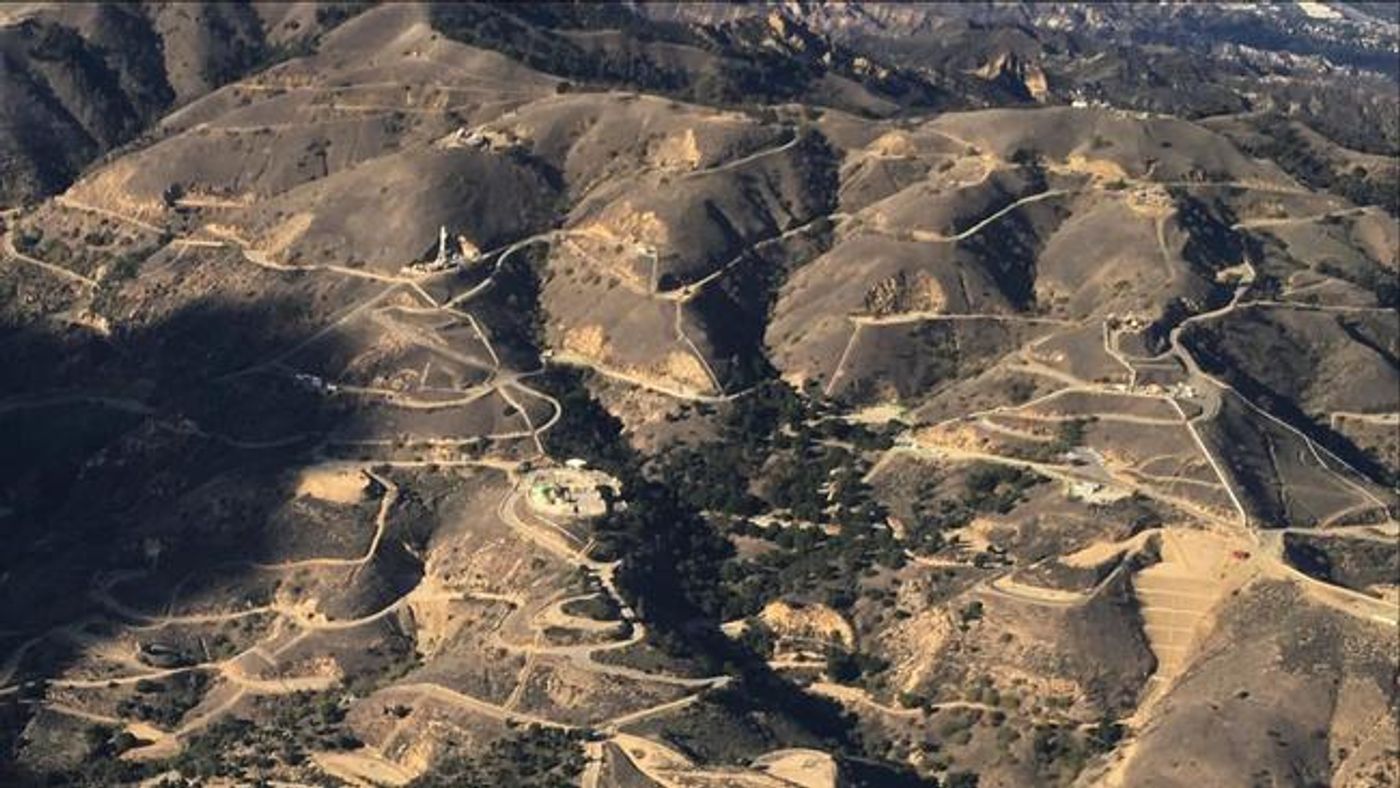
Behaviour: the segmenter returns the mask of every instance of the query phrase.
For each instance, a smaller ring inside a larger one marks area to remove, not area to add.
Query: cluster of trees
[[[856,451],[881,450],[892,446],[892,430],[877,431],[828,416],[826,404],[811,395],[801,394],[781,381],[769,381],[731,404],[716,440],[698,445],[677,446],[668,450],[654,469],[654,475],[671,483],[686,502],[699,511],[751,516],[774,506],[789,509],[800,519],[819,520],[828,504],[823,491],[833,471],[852,469],[858,464],[854,453],[836,444],[850,444]],[[852,519],[864,512],[866,521],[882,521],[884,514],[867,508],[868,490],[856,480],[848,484],[834,484],[835,503]],[[751,488],[751,481],[762,478],[768,490],[764,501]]]
[[[541,385],[559,400],[564,413],[544,439],[553,457],[579,457],[619,478],[627,505],[614,507],[596,523],[593,556],[600,560],[622,560],[616,579],[625,600],[651,625],[657,645],[669,653],[705,657],[696,650],[691,634],[698,628],[716,628],[724,607],[718,568],[735,553],[733,547],[670,485],[644,474],[641,461],[621,437],[621,422],[600,405],[585,388],[581,374],[573,370],[552,368],[541,378]]]
[[[701,515],[685,505],[671,488],[636,475],[630,482],[624,481],[628,504],[611,512],[599,522],[595,534],[599,557],[623,559],[616,578],[620,588],[644,619],[654,623],[661,637],[674,636],[701,621],[706,625],[718,624],[726,609],[725,594],[719,568],[734,555],[734,548]]]
[[[854,684],[865,676],[878,673],[888,668],[889,664],[887,660],[864,652],[833,649],[827,653],[826,674],[834,681],[845,684]]]
[[[257,722],[237,717],[223,718],[188,740],[183,751],[164,766],[196,780],[221,777],[247,781],[280,766],[297,766],[307,763],[311,751],[358,749],[364,745],[345,726],[345,706],[339,692],[300,692],[289,695],[258,699]]]
[[[16,778],[3,784],[41,784],[99,788],[137,783],[174,771],[181,776],[165,776],[157,785],[173,788],[204,784],[207,779],[222,778],[241,785],[263,784],[261,776],[278,766],[298,766],[308,761],[310,751],[357,749],[363,745],[344,726],[345,708],[338,693],[301,693],[258,700],[258,722],[236,717],[221,719],[187,740],[181,753],[166,761],[125,761],[119,757],[129,749],[148,743],[108,725],[92,725],[83,733],[88,757],[72,769],[40,775],[10,774],[0,761],[0,781]],[[168,720],[160,719],[156,723],[168,724]]]
[[[40,227],[26,227],[15,230],[14,245],[18,251],[79,273],[90,273],[106,263],[109,277],[119,281],[133,278],[144,260],[168,241],[168,237],[162,236],[149,243],[129,246],[123,249],[112,248],[114,240],[109,232],[87,233],[79,240],[74,230],[75,243],[71,244],[58,235],[45,233]]]
[[[697,510],[742,515],[756,514],[763,509],[763,503],[749,490],[749,480],[756,478],[764,462],[781,441],[783,433],[799,430],[812,414],[809,405],[784,383],[774,381],[764,384],[746,396],[733,401],[720,425],[720,433],[716,440],[696,446],[676,446],[667,451],[652,473],[674,487],[681,498]]]
[[[1271,159],[1287,172],[1312,188],[1325,190],[1341,196],[1359,205],[1379,205],[1394,216],[1400,215],[1400,191],[1393,176],[1389,178],[1376,178],[1362,166],[1340,167],[1325,157],[1285,118],[1275,115],[1260,124],[1261,134],[1257,141],[1246,142],[1244,146],[1252,156]]]
[[[848,610],[860,595],[860,581],[868,574],[881,568],[898,569],[906,563],[904,548],[887,527],[857,523],[830,534],[817,528],[772,526],[766,529],[743,525],[736,531],[769,539],[783,549],[767,551],[751,559],[729,561],[720,569],[725,589],[724,616],[731,619],[752,615],[773,599],[796,596],[816,599],[838,610]]]
[[[414,639],[396,628],[384,641],[369,645],[365,650],[366,655],[375,658],[372,668],[364,668],[345,678],[344,689],[348,694],[358,697],[367,697],[375,691],[396,681],[422,666],[422,658],[417,651]]]
[[[37,774],[21,765],[16,758],[11,758],[8,748],[0,749],[0,784],[22,786],[64,786],[70,788],[108,788],[112,786],[130,784],[150,776],[153,772],[150,764],[120,760],[121,753],[139,744],[134,737],[111,726],[94,724],[83,730],[83,742],[87,755],[79,763],[67,769],[56,769]],[[0,745],[11,744],[0,738]],[[18,736],[17,727],[12,734]]]
[[[338,26],[358,14],[372,7],[373,3],[365,2],[328,2],[317,6],[315,13],[316,23],[323,28],[328,30]]]
[[[620,610],[617,604],[610,595],[601,593],[593,596],[568,601],[562,607],[562,611],[567,615],[578,616],[604,622],[617,621],[620,615]]]
[[[869,464],[842,447],[800,443],[790,452],[778,458],[765,472],[766,496],[773,504],[803,521],[816,522],[826,520],[843,525],[882,523],[888,516],[883,506],[871,498],[869,486],[862,480]]]
[[[598,525],[599,558],[623,557],[619,583],[645,617],[673,621],[678,629],[698,620],[713,623],[752,616],[773,599],[793,596],[820,601],[841,611],[851,607],[860,595],[862,579],[875,572],[903,567],[907,544],[922,553],[942,548],[947,530],[965,525],[979,513],[1008,512],[1021,501],[1025,490],[1044,479],[1023,469],[992,463],[977,464],[964,477],[961,498],[948,498],[933,484],[925,490],[903,543],[886,524],[887,514],[862,479],[863,461],[852,450],[888,448],[891,435],[823,416],[821,404],[779,383],[771,383],[735,403],[722,422],[718,441],[672,449],[646,476],[629,467],[628,507],[611,513]],[[723,521],[728,533],[766,540],[779,548],[741,559],[711,521]],[[772,507],[784,508],[800,520],[832,527],[757,525],[747,518]],[[1059,443],[1075,445],[1082,435],[1083,423],[1066,422]],[[589,433],[592,446],[616,436],[612,427]],[[588,420],[596,427],[612,417]]]
[[[961,496],[953,498],[941,494],[938,481],[924,481],[919,491],[912,522],[905,524],[904,540],[912,552],[923,554],[936,552],[946,544],[948,531],[967,525],[977,514],[1009,513],[1022,499],[1026,490],[1044,481],[1044,477],[1022,468],[995,463],[979,462],[971,467],[963,480]],[[1068,421],[1062,429],[1062,441],[1075,439],[1083,425]]]
[[[731,706],[740,719],[756,712],[776,713],[817,734],[835,751],[866,757],[866,749],[849,718],[829,702],[806,693],[767,667],[772,635],[755,626],[750,637],[732,640],[719,631],[721,621],[750,617],[776,598],[805,598],[847,611],[863,593],[862,582],[873,573],[903,567],[906,547],[885,523],[885,513],[862,482],[860,453],[890,447],[893,435],[827,416],[823,402],[774,381],[726,406],[716,441],[673,449],[647,467],[621,440],[621,424],[591,398],[578,375],[561,371],[548,388],[565,402],[565,418],[547,436],[551,453],[583,457],[617,475],[623,482],[627,505],[616,507],[597,522],[594,558],[623,560],[616,579],[622,596],[648,623],[652,645],[693,662],[704,672],[724,672],[737,678],[732,687],[711,696],[710,702]],[[964,523],[978,512],[1008,511],[1040,477],[1011,466],[978,464],[963,478],[961,498],[950,500],[935,487],[927,491],[929,514],[915,530],[930,543],[942,539],[931,534]],[[886,666],[875,655],[835,648],[828,653],[828,673],[837,681],[859,683],[878,675]],[[749,518],[778,505],[833,527],[758,525]],[[725,533],[767,540],[776,547],[742,559]],[[911,775],[880,770],[878,785],[902,779],[919,784]],[[444,774],[467,774],[481,759],[466,759]],[[960,775],[960,784],[975,784],[975,774]],[[974,621],[981,611],[968,608],[963,619]]]
[[[897,568],[904,564],[904,549],[886,524],[887,514],[862,479],[866,464],[855,452],[888,448],[893,441],[889,430],[878,431],[826,416],[823,403],[774,380],[734,403],[721,422],[719,439],[705,444],[672,448],[655,467],[652,475],[666,482],[676,508],[690,513],[688,517],[666,512],[671,522],[681,522],[675,547],[687,553],[671,583],[687,576],[706,614],[720,621],[750,616],[771,600],[788,595],[815,597],[838,608],[847,608],[857,599],[861,577],[878,567]],[[764,539],[782,548],[743,561],[700,513],[727,521],[728,532]],[[838,526],[832,532],[808,526],[759,526],[745,519],[772,508],[785,510],[800,521]],[[657,513],[650,503],[648,512],[623,512],[622,517],[650,517]]]
[[[495,741],[482,753],[475,755],[457,752],[442,759],[430,771],[409,783],[408,788],[456,788],[460,786],[500,786],[512,788],[568,788],[577,785],[587,761],[582,746],[586,734],[580,732],[532,725]]]
[[[867,757],[851,721],[834,702],[806,693],[768,667],[762,642],[733,641],[718,629],[722,621],[750,614],[786,589],[812,587],[809,578],[828,573],[840,579],[845,606],[855,599],[859,572],[873,563],[872,554],[879,551],[890,564],[903,559],[887,529],[856,528],[832,538],[813,529],[763,529],[777,540],[792,540],[793,550],[772,551],[769,561],[789,560],[795,563],[781,574],[785,584],[773,587],[760,584],[770,568],[738,561],[733,546],[695,506],[704,489],[689,479],[652,470],[644,474],[636,456],[621,446],[616,421],[580,388],[574,396],[580,412],[596,414],[570,428],[570,444],[581,457],[614,458],[610,470],[622,479],[627,506],[615,508],[597,523],[595,558],[623,560],[615,580],[624,599],[648,622],[650,642],[665,653],[692,661],[704,673],[723,672],[737,680],[710,699],[741,719],[756,716],[781,717],[785,724],[804,730],[832,749]],[[734,440],[717,442],[714,450],[757,467],[776,440],[791,440],[788,431],[809,421],[814,406],[776,382],[741,400],[726,417],[724,431]],[[869,761],[866,766],[888,784],[893,772]],[[808,549],[810,539],[831,543],[823,551]],[[746,492],[732,495],[737,507],[747,504]]]
[[[167,728],[176,727],[185,713],[199,703],[203,697],[209,682],[208,675],[196,670],[177,674],[158,680],[140,680],[136,685],[137,694],[118,702],[118,713],[124,717],[133,717]]]
[[[583,458],[595,467],[605,470],[625,481],[637,475],[637,457],[621,437],[622,423],[593,398],[584,384],[582,373],[572,369],[552,366],[535,381],[558,400],[562,410],[559,420],[543,436],[549,454],[556,458]]]
[[[965,492],[961,502],[962,506],[975,512],[984,513],[990,512],[1006,513],[1012,510],[1020,500],[1025,490],[1043,481],[1043,477],[1019,467],[994,463],[977,463],[967,474],[964,484]]]
[[[1040,723],[1035,726],[1031,749],[1034,766],[1039,777],[1047,784],[1068,785],[1076,778],[1092,757],[1113,749],[1126,732],[1122,725],[1105,719],[1082,733],[1071,724]]]
[[[1098,722],[1082,729],[1075,723],[1037,722],[1026,732],[1030,734],[1025,746],[1028,764],[1034,771],[1036,785],[1071,785],[1091,759],[1113,749],[1127,732],[1123,725],[1105,717]],[[978,786],[980,779],[976,772],[953,768],[953,755],[942,748],[947,744],[967,746],[973,742],[975,727],[988,724],[995,729],[998,748],[1003,749],[1013,762],[1021,758],[1009,750],[1011,744],[1023,740],[1023,728],[1007,724],[1008,716],[999,710],[985,713],[980,709],[954,709],[941,715],[934,730],[937,736],[922,743],[924,753],[933,756],[925,762],[936,769],[948,770],[939,784],[943,786]],[[903,705],[910,707],[922,706],[922,698],[911,698]]]

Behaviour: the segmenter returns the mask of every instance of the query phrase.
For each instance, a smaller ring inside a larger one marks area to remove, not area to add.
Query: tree
[[[175,207],[176,203],[185,196],[185,190],[182,184],[176,183],[172,183],[163,190],[162,195],[162,201],[167,208],[171,208]]]
[[[826,671],[829,677],[837,683],[846,684],[854,682],[860,675],[860,666],[852,654],[840,649],[833,649],[827,654]]]

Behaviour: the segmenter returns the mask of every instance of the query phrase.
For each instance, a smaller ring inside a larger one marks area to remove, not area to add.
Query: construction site
[[[524,479],[528,490],[527,501],[532,510],[545,517],[577,518],[597,517],[607,513],[610,501],[619,496],[621,483],[604,472],[587,468],[577,460],[566,465],[534,471]]]

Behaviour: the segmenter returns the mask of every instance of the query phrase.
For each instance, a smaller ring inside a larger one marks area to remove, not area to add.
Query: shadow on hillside
[[[9,371],[0,382],[0,429],[9,439],[0,443],[0,522],[9,547],[0,555],[0,665],[5,665],[22,642],[92,616],[120,620],[95,594],[102,578],[129,571],[133,576],[112,588],[122,604],[159,615],[177,590],[182,600],[205,591],[245,595],[247,603],[268,592],[268,577],[245,562],[266,559],[268,516],[289,496],[288,472],[315,461],[310,450],[329,432],[358,428],[374,416],[296,381],[287,371],[256,371],[257,366],[305,338],[276,317],[286,305],[260,303],[252,308],[207,301],[189,306],[144,329],[103,337],[86,331],[44,326],[0,327],[0,366]],[[909,779],[886,764],[865,761],[860,735],[835,703],[806,693],[772,671],[762,659],[732,643],[708,621],[698,627],[691,605],[671,598],[674,608],[652,603],[660,629],[687,630],[690,645],[738,678],[740,690],[722,696],[740,717],[778,713],[816,739],[861,760],[847,766],[879,775],[871,785]],[[72,665],[81,650],[63,637],[52,637],[26,654],[10,684],[41,681]],[[561,440],[576,431],[582,443],[612,446],[614,435],[593,435],[604,418],[574,380],[566,418],[555,430]],[[35,707],[24,703],[24,691],[0,697],[0,752],[8,753]],[[642,549],[632,560],[658,572],[647,584],[655,602],[676,589],[655,580],[668,574],[644,561],[651,551]],[[148,551],[151,532],[162,538],[158,567]],[[412,571],[391,561],[363,575]],[[666,545],[652,546],[661,559],[669,555]],[[373,578],[371,584],[393,583],[393,578]]]
[[[42,325],[0,326],[0,435],[0,526],[6,535],[6,549],[0,552],[0,669],[5,669],[21,643],[88,617],[120,618],[95,598],[102,578],[129,571],[135,578],[120,584],[121,603],[159,613],[178,585],[182,596],[225,583],[241,592],[254,586],[247,562],[267,555],[267,515],[287,499],[289,470],[309,463],[317,438],[370,417],[280,371],[241,373],[304,338],[276,319],[280,306],[261,303],[254,308],[202,301],[141,330],[102,336],[84,330]],[[6,684],[44,679],[66,668],[80,651],[67,637],[47,637],[27,652]],[[3,753],[30,711],[19,692],[0,698],[0,749]],[[152,532],[159,534],[159,556],[150,555]]]

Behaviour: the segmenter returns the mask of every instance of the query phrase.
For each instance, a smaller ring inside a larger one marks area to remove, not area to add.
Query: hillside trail
[[[14,245],[10,235],[6,233],[0,236],[0,258],[8,258],[39,267],[63,278],[90,287],[97,287],[101,284],[96,280],[62,267],[31,256],[21,252]]]
[[[1163,532],[1161,562],[1138,573],[1134,579],[1149,645],[1159,662],[1146,709],[1179,677],[1210,627],[1216,605],[1251,575],[1241,567],[1256,566],[1234,559],[1233,543],[1215,534],[1172,529]],[[283,367],[283,362],[400,293],[413,292],[434,310],[468,321],[492,360],[490,385],[460,391],[467,403],[494,390],[524,421],[526,432],[510,435],[530,438],[541,456],[548,456],[542,436],[562,416],[562,405],[547,393],[526,386],[521,379],[539,372],[505,374],[489,335],[470,313],[457,309],[494,285],[496,275],[513,255],[536,243],[567,236],[567,230],[538,233],[482,255],[483,260],[495,255],[494,268],[481,283],[439,304],[414,278],[368,272],[337,265],[290,266],[234,237],[216,243],[192,237],[171,242],[192,246],[235,245],[249,264],[281,273],[317,271],[385,284],[369,298],[348,306],[317,331],[240,374]],[[613,580],[618,564],[591,560],[586,546],[561,526],[529,511],[521,518],[517,488],[498,507],[499,518],[526,540],[596,574],[606,592],[621,608],[632,633],[611,643],[553,646],[534,643],[506,646],[533,656],[554,656],[601,675],[685,686],[696,690],[675,700],[621,715],[602,724],[607,731],[694,703],[706,688],[724,686],[729,676],[683,679],[595,661],[595,654],[641,643],[646,629],[627,607]],[[103,717],[94,721],[125,726],[165,755],[178,751],[182,737],[222,717],[247,696],[329,688],[335,679],[329,674],[263,679],[245,672],[241,659],[261,648],[257,645],[227,660],[112,679],[59,681],[53,684],[77,689],[130,683],[195,670],[213,670],[225,681],[180,729],[167,734],[131,720]],[[764,244],[777,243],[834,217],[817,218],[756,243],[701,279],[654,297],[675,302],[674,338],[699,360],[716,395],[660,389],[622,371],[602,368],[597,361],[558,353],[552,363],[592,367],[600,375],[680,398],[706,402],[727,402],[748,392],[729,394],[683,325],[683,305],[750,258]],[[307,620],[292,610],[270,607],[184,616],[152,616],[123,608],[104,585],[93,593],[100,605],[134,620],[131,629],[232,620],[269,612],[289,621],[303,631],[350,629],[386,617],[413,600],[407,595],[375,613],[356,619],[330,622]],[[252,566],[265,570],[348,568],[356,572],[377,557],[399,489],[374,473],[364,470],[385,488],[367,552],[356,558],[317,558]],[[398,688],[500,720],[560,724],[514,712],[516,696],[503,708],[434,684],[407,684]],[[828,386],[828,393],[843,374],[863,325],[924,320],[988,320],[1071,323],[1041,318],[985,314],[939,315],[918,313],[885,319],[851,316],[852,333]],[[1189,318],[1171,332],[1170,343],[1192,377],[1214,383],[1220,393],[1233,388],[1201,371],[1179,337],[1188,323],[1221,317],[1238,307],[1243,287],[1225,307]],[[981,233],[1022,206],[1071,194],[1065,190],[1051,190],[1017,200],[956,234],[919,237],[926,242],[957,242]],[[538,632],[550,626],[597,631],[609,625],[565,613],[560,600],[527,624]],[[644,753],[638,767],[694,766],[669,762],[676,755],[655,742],[614,733],[614,739]],[[4,255],[85,285],[98,286],[100,282],[20,253],[7,235],[3,239]],[[732,170],[790,149],[801,140],[797,135],[781,144],[693,173],[691,177]],[[147,232],[165,234],[165,229],[63,195],[57,203],[126,223]],[[992,590],[1009,595],[1033,595],[1042,603],[1065,604],[1075,599],[1005,581]],[[0,685],[12,679],[25,655],[40,639],[24,642],[0,668]],[[546,423],[535,425],[523,402],[511,393],[546,401],[554,410]],[[868,696],[827,688],[827,692],[899,716],[920,712],[881,706]],[[1234,500],[1229,480],[1215,462],[1184,412],[1177,411]],[[369,782],[402,780],[396,765],[365,774]],[[396,398],[391,403],[404,408],[437,408],[444,403]],[[445,349],[427,337],[410,337],[413,343],[440,353]],[[105,403],[146,410],[143,404],[111,399]],[[1314,456],[1327,468],[1313,443],[1303,436]],[[476,362],[460,354],[449,354],[462,364]],[[1218,397],[1205,408],[1212,415],[1218,408]],[[353,773],[356,765],[341,761],[339,767]],[[1377,504],[1364,488],[1352,485]]]

